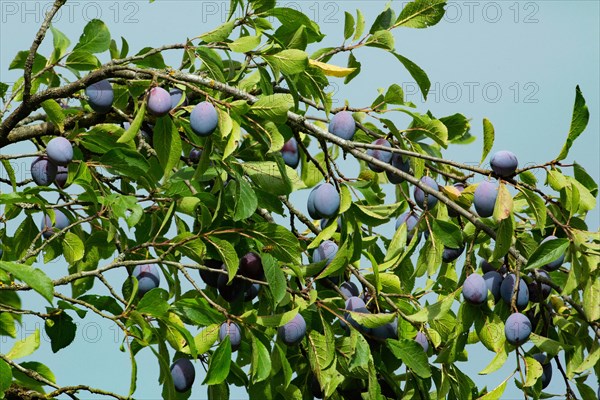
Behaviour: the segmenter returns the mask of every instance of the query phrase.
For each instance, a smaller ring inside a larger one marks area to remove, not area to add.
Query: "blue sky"
[[[411,77],[392,56],[379,49],[361,49],[355,53],[362,65],[363,73],[346,86],[340,80],[334,84],[336,105],[342,105],[346,99],[353,106],[367,106],[377,94],[377,90],[395,83],[403,86],[408,100],[413,101],[423,111],[430,110],[437,117],[461,112],[471,119],[472,133],[479,138],[471,145],[450,147],[445,153],[445,157],[464,163],[478,163],[481,155],[481,121],[486,116],[495,126],[496,138],[493,150],[512,150],[522,165],[547,161],[559,154],[569,128],[576,85],[580,86],[590,110],[590,122],[586,130],[573,146],[567,160],[582,164],[597,182],[600,177],[600,80],[600,51],[597,39],[600,35],[600,3],[595,1],[450,2],[447,14],[437,26],[426,30],[394,29],[397,51],[415,62],[428,73],[432,86],[428,101],[422,100]],[[107,23],[114,38],[126,37],[133,52],[145,47],[180,42],[210,30],[224,21],[229,2],[159,1],[153,3],[130,1],[69,2],[55,25],[75,42],[87,21],[98,16]],[[127,354],[117,351],[122,337],[107,322],[88,317],[80,323],[76,339],[77,344],[52,355],[48,341],[30,358],[42,361],[54,370],[61,385],[82,383],[126,393],[129,382],[129,365]],[[29,48],[48,2],[17,2],[2,0],[0,4],[0,81],[11,82],[19,75],[14,71],[6,71],[16,51]],[[316,21],[328,36],[319,46],[335,46],[342,42],[344,11],[362,10],[369,24],[384,7],[386,2],[366,1],[304,1],[279,3],[301,10]],[[480,386],[496,387],[514,368],[513,356],[504,368],[490,376],[476,376],[494,356],[480,347],[470,346],[470,361],[460,365]],[[160,397],[160,389],[157,384],[158,370],[154,357],[149,351],[142,351],[138,357],[139,372],[137,398],[152,399]],[[199,384],[205,378],[202,369],[198,364],[193,398],[206,398],[206,389]],[[564,385],[557,370],[548,391],[554,393],[564,393]],[[600,215],[597,207],[588,217],[589,230],[597,230],[600,225]],[[65,268],[59,261],[43,268],[51,275],[58,276]],[[523,398],[511,382],[502,399]],[[43,308],[38,296],[25,296],[25,306]],[[36,320],[27,320],[20,334],[32,333]],[[307,194],[303,192],[292,196],[294,204],[305,204]],[[343,164],[350,177],[359,169],[353,161]],[[0,352],[6,352],[12,343],[0,337]],[[347,54],[334,57],[331,63],[346,64]],[[119,271],[107,276],[116,283],[125,277]],[[179,52],[166,59],[175,67],[179,62]],[[48,55],[51,39],[47,38],[40,51]],[[1,152],[26,151],[25,147],[13,146]],[[392,222],[381,229],[383,233],[391,234],[394,226]],[[232,390],[232,398],[245,398],[244,393]],[[398,12],[402,3],[391,3]],[[544,174],[538,173],[538,179],[544,181]],[[391,186],[386,192],[393,197]]]

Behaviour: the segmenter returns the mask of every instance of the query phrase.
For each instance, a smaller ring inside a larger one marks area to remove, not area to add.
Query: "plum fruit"
[[[473,202],[476,210],[480,217],[488,217],[492,216],[494,209],[498,192],[498,184],[488,181],[484,181],[479,184],[475,190],[474,194],[474,198]]]
[[[456,183],[452,186],[455,188],[461,193],[463,192],[465,188],[465,184],[461,182],[457,182],[459,183]],[[459,214],[455,211],[452,209],[448,207],[448,216],[453,217],[457,217]]]
[[[383,325],[378,327],[372,328],[370,334],[375,338],[380,340],[393,339],[398,339],[398,323],[397,319],[392,322]]]
[[[196,148],[192,148],[190,151],[188,158],[191,163],[196,164],[198,163],[202,154],[202,150]]]
[[[553,271],[558,270],[564,261],[565,255],[563,254],[558,257],[558,258],[547,264],[542,267],[548,271]],[[557,238],[558,237],[552,235],[547,237],[540,243],[544,243],[552,240],[556,240]]]
[[[419,235],[418,236],[417,241],[420,239],[421,233],[418,229],[417,224],[418,226],[419,219],[418,215],[411,211],[407,211],[399,216],[396,221],[395,226],[396,231],[402,224],[406,224],[407,232],[407,242],[410,242],[415,234]]]
[[[501,297],[507,304],[511,304],[511,300],[516,281],[515,274],[511,273],[506,276],[502,282],[500,290]],[[523,279],[519,279],[519,286],[517,291],[517,295],[516,304],[518,310],[523,310],[527,305],[529,301],[529,291],[527,285]]]
[[[259,280],[264,277],[264,272],[263,267],[260,256],[254,252],[249,252],[241,257],[239,261],[238,273],[243,276],[250,279]]]
[[[138,292],[141,297],[147,292],[159,286],[160,282],[160,277],[159,270],[156,264],[145,264],[141,265],[137,265],[133,271],[132,276],[138,280]]]
[[[390,162],[392,166],[406,173],[410,173],[410,165],[409,160],[400,154],[396,153],[393,153],[392,157]],[[391,184],[399,184],[405,180],[397,175],[393,174],[386,170],[386,175]]]
[[[195,371],[194,367],[192,363],[189,359],[185,358],[180,358],[171,365],[170,370],[175,389],[178,392],[185,392],[189,390],[192,386],[194,382],[195,378]]]
[[[516,157],[512,152],[508,151],[497,151],[492,157],[490,162],[492,169],[497,176],[504,177],[509,177],[515,174],[518,165],[518,161]]]
[[[169,91],[171,105],[171,109],[172,109],[176,108],[179,104],[183,96],[183,92],[181,89],[177,88],[170,88]],[[181,105],[183,106],[187,105],[187,98],[185,98],[182,103]]]
[[[458,249],[445,247],[442,254],[442,258],[443,262],[448,263],[449,263],[457,259],[463,252],[465,247],[463,246],[459,248]]]
[[[309,194],[309,204],[312,199],[312,205],[315,215],[321,218],[329,218],[334,216],[338,212],[340,205],[340,195],[331,183],[324,183],[314,188],[312,194],[311,192],[312,198]],[[309,206],[309,215],[310,213],[310,204]]]
[[[99,113],[106,113],[111,110],[112,105],[114,98],[114,92],[112,87],[109,81],[107,79],[94,83],[90,85],[85,89],[85,93],[88,98],[88,102],[91,108],[95,111]]]
[[[70,223],[66,215],[61,211],[57,209],[54,210],[55,216],[55,223],[53,226],[49,215],[44,215],[41,225],[41,229],[43,237],[47,239],[51,237],[53,234],[66,228]]]
[[[329,132],[343,139],[348,140],[352,139],[356,131],[356,123],[353,117],[351,112],[347,111],[342,111],[335,114],[331,119],[328,129]]]
[[[72,161],[73,157],[73,149],[69,140],[63,137],[56,137],[47,142],[46,152],[48,159],[53,163],[58,166],[65,166]]]
[[[316,211],[314,204],[315,195],[316,191],[322,184],[319,184],[313,188],[309,194],[307,201],[307,209],[309,216],[313,219],[320,219],[321,217]]]
[[[238,278],[234,278],[230,284],[228,284],[228,276],[221,273],[218,278],[217,283],[217,288],[222,298],[228,302],[233,302],[241,298],[250,285],[247,281]]]
[[[344,281],[340,287],[340,290],[344,295],[347,298],[358,296],[359,296],[360,292],[356,284],[350,281],[346,281],[345,283]]]
[[[421,345],[424,351],[427,352],[429,347],[428,339],[427,338],[425,334],[419,331],[416,336],[414,340]]]
[[[427,209],[431,210],[437,203],[438,199],[432,195],[426,193],[420,188],[415,186],[414,191],[414,199],[417,204],[420,207],[424,209],[427,203]],[[438,185],[436,181],[430,177],[425,176],[421,178],[420,183],[427,186],[432,189],[437,191],[439,189]]]
[[[477,273],[473,273],[467,277],[463,285],[462,293],[465,300],[470,303],[476,305],[483,304],[487,299],[487,294],[488,288],[486,283],[483,277]]]
[[[484,259],[480,261],[480,267],[483,273],[486,273],[491,271],[495,271],[501,274],[502,275],[506,274],[507,270],[507,268],[505,264],[503,264],[500,268],[496,268],[493,264]]]
[[[520,345],[526,342],[531,334],[532,328],[531,322],[529,320],[526,316],[520,313],[512,313],[507,319],[505,323],[505,335],[507,342],[513,345]]]
[[[536,353],[531,356],[542,365],[543,372],[540,378],[542,383],[542,389],[545,389],[549,384],[551,380],[552,376],[552,367],[550,363],[545,354],[541,353]]]
[[[385,163],[390,163],[392,158],[393,153],[386,151],[378,149],[367,149],[367,155]],[[391,149],[392,145],[385,139],[381,138],[376,140],[371,143],[372,145],[383,146]],[[370,163],[368,163],[369,168],[373,171],[378,172],[382,172],[383,170],[382,168]]]
[[[214,272],[208,270],[200,269],[199,272],[201,278],[205,283],[206,285],[214,288],[218,288],[218,280],[220,275],[225,275],[217,271],[224,269],[222,262],[217,260],[211,259],[204,259],[204,265],[212,270],[216,270]]]
[[[484,281],[486,282],[487,288],[492,294],[496,302],[500,299],[500,290],[503,279],[502,275],[496,271],[487,271],[483,276]]]
[[[294,169],[298,166],[300,159],[300,154],[298,150],[298,144],[296,138],[292,137],[282,146],[281,153],[285,164]]]
[[[338,245],[334,242],[330,240],[325,240],[313,251],[312,258],[314,263],[320,262],[326,259],[326,265],[329,265],[334,258],[338,250]]]
[[[278,335],[286,345],[292,345],[296,344],[302,340],[306,333],[307,326],[305,321],[301,314],[297,314],[293,319],[284,325],[278,328]]]
[[[171,109],[171,97],[169,93],[164,89],[160,87],[155,87],[150,90],[147,103],[147,108],[149,112],[156,116],[163,116],[169,113]]]
[[[218,115],[216,109],[210,102],[205,101],[196,105],[193,109],[190,115],[190,125],[193,132],[200,136],[208,136],[214,132],[218,124]]]
[[[551,287],[547,284],[538,282],[534,280],[527,285],[529,293],[529,300],[532,302],[539,303],[548,298],[551,292]],[[537,269],[537,273],[547,279],[551,279],[549,275],[546,271]],[[533,274],[528,274],[532,277],[533,277]]]
[[[258,296],[258,295],[260,288],[260,284],[256,283],[254,283],[245,291],[244,296],[244,301],[251,301]]]
[[[56,176],[54,182],[56,186],[60,188],[64,188],[68,179],[68,168],[63,166],[58,166]]]
[[[239,326],[235,323],[228,321],[222,323],[219,330],[219,341],[222,342],[228,335],[230,339],[231,347],[232,351],[237,351],[241,343],[241,331]]]
[[[38,157],[32,162],[31,167],[31,173],[33,181],[39,186],[48,186],[55,180],[57,172],[57,166],[53,163],[46,157]]]
[[[352,296],[346,300],[345,307],[346,310],[353,311],[360,308],[365,308],[366,306],[365,302],[359,297],[355,296]]]

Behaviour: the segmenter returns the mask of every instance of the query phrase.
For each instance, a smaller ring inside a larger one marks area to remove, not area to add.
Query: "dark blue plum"
[[[558,270],[564,261],[565,256],[566,255],[562,254],[555,260],[543,266],[543,268],[547,270],[548,271],[553,271]],[[540,243],[544,243],[552,240],[556,240],[557,238],[558,237],[552,235],[547,237]]]
[[[406,224],[407,228],[407,242],[411,243],[410,242],[415,234],[419,235],[418,236],[417,241],[420,239],[421,233],[418,229],[418,223],[419,219],[418,215],[411,211],[407,211],[399,216],[396,221],[395,227],[396,231],[402,224]]]
[[[218,114],[214,106],[209,102],[204,101],[196,105],[193,109],[190,115],[190,125],[193,132],[200,136],[208,136],[214,132],[218,125]]]
[[[545,354],[541,353],[537,353],[531,356],[542,365],[543,370],[542,375],[539,379],[541,379],[542,385],[542,389],[545,389],[549,384],[551,380],[552,376],[552,367],[550,363]]]
[[[455,188],[461,193],[463,192],[465,188],[465,184],[461,182],[460,182],[453,184],[454,188]],[[448,207],[448,216],[453,217],[457,217],[459,214],[452,209]]]
[[[492,271],[496,271],[502,275],[506,274],[508,270],[505,264],[504,264],[499,268],[495,268],[494,264],[490,263],[486,260],[481,260],[480,263],[480,269],[481,267],[483,273],[486,273]]]
[[[205,270],[200,268],[199,273],[201,278],[206,284],[206,285],[214,288],[218,288],[218,280],[220,275],[225,275],[217,271],[225,269],[222,262],[217,260],[211,259],[204,259],[204,265],[214,271]]]
[[[230,339],[231,347],[232,351],[237,351],[241,343],[241,331],[239,326],[235,323],[229,321],[227,322],[223,322],[220,327],[219,332],[219,341],[222,342],[228,335]]]
[[[485,281],[483,277],[477,273],[473,273],[467,277],[463,285],[462,293],[465,300],[470,303],[475,305],[479,305],[484,303],[487,299],[487,293],[488,289]]]
[[[462,254],[464,250],[464,246],[461,246],[463,247],[457,249],[455,248],[451,248],[445,247],[442,254],[442,258],[443,262],[447,263],[451,262],[455,260]]]
[[[31,173],[33,181],[39,186],[48,186],[55,180],[57,172],[57,166],[45,157],[39,157],[33,161],[31,165]]]
[[[514,175],[518,165],[518,161],[516,156],[512,152],[508,151],[499,151],[493,155],[490,162],[492,169],[496,175],[503,177],[509,177]]]
[[[340,290],[346,298],[349,298],[359,296],[360,292],[356,284],[350,281],[346,281],[340,286]]]
[[[361,308],[365,308],[366,306],[365,302],[359,297],[355,296],[354,296],[347,299],[345,305],[345,309],[351,311],[357,310],[357,309]]]
[[[53,226],[49,215],[44,215],[41,225],[41,229],[43,237],[47,239],[51,237],[55,233],[60,231],[66,228],[70,223],[66,215],[61,211],[57,209],[54,210],[55,216],[55,223]]]
[[[261,259],[259,255],[254,252],[249,252],[239,259],[238,274],[247,278],[257,280],[261,280],[264,276],[264,271]]]
[[[498,192],[498,184],[488,181],[484,181],[479,184],[475,190],[474,195],[474,202],[475,209],[480,217],[484,217],[484,218],[492,216],[494,209]]]
[[[72,161],[73,157],[73,149],[69,140],[63,137],[56,137],[48,142],[46,149],[47,156],[49,160],[53,163],[58,166],[65,166]]]
[[[500,290],[503,279],[502,275],[496,271],[488,271],[482,276],[486,283],[487,288],[492,294],[496,302],[500,299]]]
[[[516,282],[516,276],[512,273],[506,276],[502,282],[500,290],[501,297],[506,303],[510,305],[513,292]],[[527,285],[523,279],[519,279],[519,284],[517,292],[517,296],[516,305],[518,310],[523,310],[527,305],[529,301],[529,291]]]
[[[217,287],[219,293],[223,299],[230,303],[242,298],[242,297],[249,286],[249,282],[238,278],[234,278],[230,284],[228,284],[228,276],[225,274],[220,274],[217,281]]]
[[[314,263],[320,262],[326,259],[326,265],[329,265],[335,256],[338,250],[338,245],[334,242],[330,240],[324,240],[313,252],[312,257]]]
[[[325,183],[313,189],[314,193],[313,202],[314,210],[317,215],[322,218],[331,218],[338,212],[340,205],[340,195],[331,183]]]
[[[367,149],[367,155],[385,163],[390,163],[392,158],[393,153],[386,151],[378,149]],[[383,146],[391,149],[392,145],[385,139],[381,138],[376,140],[371,143],[372,145]],[[370,169],[376,172],[382,172],[383,170],[382,168],[370,163],[367,163]]]
[[[190,151],[188,158],[193,164],[197,164],[199,161],[202,154],[202,150],[196,148],[192,148]]]
[[[409,159],[397,153],[393,153],[391,160],[391,165],[396,168],[406,173],[410,173],[410,166]],[[391,184],[399,184],[405,180],[397,175],[393,174],[386,170],[386,175]]]
[[[151,89],[148,97],[147,108],[149,112],[156,116],[163,116],[169,113],[171,109],[171,97],[169,93],[164,89],[160,87],[155,87]]]
[[[422,346],[423,350],[427,353],[429,347],[429,343],[427,338],[425,334],[422,332],[418,332],[414,340]]]
[[[534,280],[527,285],[529,292],[529,300],[532,302],[539,303],[547,299],[551,292],[551,288],[548,284],[538,282]],[[547,279],[551,279],[549,275],[546,271],[542,270],[537,270],[537,273]],[[528,275],[533,278],[533,273]]]
[[[301,314],[297,314],[293,319],[284,325],[278,328],[278,335],[281,339],[286,345],[293,345],[299,343],[305,335],[307,327],[304,319]]]
[[[415,186],[414,191],[414,199],[417,204],[420,207],[424,209],[427,203],[427,209],[431,210],[437,203],[438,199],[434,196],[426,193],[420,188]],[[427,186],[432,189],[437,191],[439,189],[438,185],[436,181],[430,177],[425,176],[421,178],[420,183]]]
[[[321,218],[319,214],[317,213],[315,208],[314,201],[316,194],[316,190],[322,185],[320,184],[313,188],[313,189],[309,194],[307,202],[307,210],[309,214],[309,216],[313,219],[319,219]]]
[[[170,88],[169,91],[170,98],[171,104],[171,109],[172,109],[176,108],[179,104],[183,96],[183,92],[181,89],[177,88]],[[187,98],[185,98],[182,103],[181,105],[183,106],[187,105]]]
[[[285,164],[294,169],[298,166],[300,159],[300,154],[298,150],[298,144],[296,138],[292,137],[285,143],[281,150],[281,153]]]
[[[60,188],[64,188],[68,179],[68,168],[63,166],[58,166],[56,176],[54,182],[56,186]]]
[[[95,111],[99,113],[106,113],[111,110],[112,105],[114,98],[114,92],[112,86],[108,80],[103,80],[92,84],[85,89],[85,93],[88,98],[88,102],[91,108]]]
[[[192,363],[189,359],[185,358],[180,358],[171,365],[170,370],[175,389],[178,392],[185,392],[191,389],[195,379],[195,371],[194,367]]]
[[[530,320],[524,315],[520,313],[512,313],[508,318],[505,323],[505,335],[507,342],[513,345],[521,345],[527,341],[532,331],[532,326]]]
[[[371,335],[377,339],[381,340],[392,339],[398,339],[398,324],[397,319],[394,321],[375,328],[371,328]]]
[[[351,112],[345,111],[341,111],[334,115],[331,119],[328,129],[329,132],[343,139],[348,140],[352,139],[356,131],[356,123],[353,117]]]
[[[132,276],[138,280],[138,292],[141,297],[147,292],[159,286],[160,282],[160,277],[159,270],[156,264],[146,264],[142,265],[138,265],[134,268]]]
[[[246,291],[244,294],[244,301],[251,301],[257,297],[260,289],[260,284],[256,283],[253,283]]]

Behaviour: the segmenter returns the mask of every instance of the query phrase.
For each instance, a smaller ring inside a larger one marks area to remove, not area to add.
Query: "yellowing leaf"
[[[315,60],[309,59],[309,64],[322,70],[324,74],[328,76],[339,77],[345,77],[349,75],[357,69],[355,68],[347,68],[321,62]]]

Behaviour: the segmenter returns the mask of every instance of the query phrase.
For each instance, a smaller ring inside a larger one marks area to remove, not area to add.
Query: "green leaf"
[[[547,353],[548,357],[553,357],[559,353],[562,348],[571,348],[571,346],[565,344],[536,334],[537,333],[531,333],[530,338],[531,342],[541,351]]]
[[[296,171],[289,166],[285,166],[286,177],[282,176],[282,172],[276,163],[271,161],[254,161],[241,164],[244,171],[258,187],[275,195],[286,195],[291,193],[292,191],[304,188],[306,186],[299,178]]]
[[[65,66],[81,71],[87,71],[92,70],[100,66],[100,61],[92,54],[88,52],[82,51],[74,51],[66,58]]]
[[[429,378],[431,375],[431,370],[427,358],[427,356],[420,344],[419,344],[413,340],[404,339],[400,340],[386,339],[386,344],[395,357],[396,357],[403,361],[406,365],[409,368],[417,375],[422,378]]]
[[[75,234],[71,232],[67,232],[64,236],[62,243],[63,250],[63,254],[66,260],[70,265],[82,259],[85,253],[85,249],[83,241]]]
[[[258,205],[258,200],[255,192],[252,187],[243,177],[235,181],[235,203],[233,221],[239,221],[244,220],[252,216]]]
[[[54,99],[50,99],[45,101],[41,104],[48,118],[48,121],[52,123],[59,128],[59,132],[64,132],[64,125],[65,115],[64,111],[60,105]]]
[[[405,67],[416,82],[420,89],[424,99],[426,100],[431,84],[430,80],[424,70],[423,70],[417,65],[413,62],[407,58],[401,55],[396,53],[392,53]]]
[[[485,117],[483,120],[483,151],[481,160],[479,165],[481,165],[489,153],[493,146],[494,141],[495,137],[495,131],[493,126],[491,122]]]
[[[583,308],[585,313],[590,321],[595,321],[600,319],[600,279],[597,278],[593,279],[587,279],[585,287],[583,293]]]
[[[493,259],[499,259],[508,253],[508,251],[512,244],[512,240],[514,231],[514,222],[512,217],[509,217],[502,220],[499,224],[495,246],[493,254]]]
[[[428,322],[443,318],[447,313],[450,309],[454,300],[454,293],[444,297],[440,300],[423,308],[416,313],[411,315],[406,316],[407,319],[414,322],[422,322],[420,323]]]
[[[85,27],[82,35],[80,36],[79,41],[75,46],[73,50],[91,53],[100,53],[109,49],[111,37],[108,28],[103,21],[96,19],[92,19]]]
[[[344,39],[346,40],[350,38],[354,32],[354,28],[355,22],[353,15],[347,12],[345,12],[344,33]]]
[[[182,153],[182,145],[178,130],[173,123],[171,118],[169,115],[157,118],[156,123],[154,127],[153,146],[156,151],[160,164],[164,171],[164,177],[166,178],[172,173],[172,169],[178,164],[180,156]]]
[[[478,373],[481,375],[486,375],[494,372],[501,368],[505,363],[508,357],[508,354],[505,347],[509,344],[505,344],[500,351],[496,353],[496,354],[490,363],[483,370]]]
[[[394,36],[390,31],[386,30],[380,30],[375,32],[369,37],[366,43],[367,46],[372,47],[380,48],[391,51],[394,50]]]
[[[263,381],[269,377],[271,369],[271,359],[268,348],[261,339],[256,336],[262,334],[258,332],[253,332],[251,339],[252,355],[250,373],[251,371],[252,382],[255,383]]]
[[[213,42],[221,42],[226,40],[232,32],[235,26],[235,21],[236,20],[232,19],[214,29],[201,35],[200,34],[200,39],[208,43]]]
[[[507,381],[512,378],[512,375],[507,378],[499,385],[491,391],[480,397],[476,400],[501,400],[501,399],[506,387]]]
[[[260,97],[258,101],[252,105],[251,110],[252,113],[261,118],[278,123],[284,123],[287,119],[287,112],[294,106],[293,97],[289,94],[275,94],[271,95]]]
[[[12,372],[11,368],[4,360],[0,359],[0,397],[3,397],[3,392],[11,386],[12,378]]]
[[[148,162],[141,154],[136,151],[122,148],[114,148],[106,153],[100,158],[100,162],[109,169],[113,169],[119,174],[135,179],[139,179],[146,176],[150,168],[150,164]]]
[[[489,350],[498,353],[504,348],[505,339],[504,324],[498,315],[493,313],[491,314],[482,316],[475,319],[475,328],[480,341]]]
[[[354,42],[360,38],[364,31],[365,24],[365,20],[363,15],[360,9],[355,10],[357,14],[356,21],[356,30],[353,39]]]
[[[500,182],[498,190],[498,193],[494,208],[493,215],[494,221],[498,222],[511,217],[513,210],[513,199],[504,182]]]
[[[197,335],[194,337],[194,341],[198,354],[202,354],[207,352],[211,348],[218,338],[220,326],[220,324],[214,324],[208,326],[204,329]],[[190,352],[189,347],[185,346],[182,350],[184,353],[189,354]]]
[[[388,245],[386,256],[385,254],[384,262],[387,262],[391,260],[394,260],[402,254],[406,245],[407,239],[407,224],[401,224],[394,234],[391,241],[389,247]]]
[[[143,58],[134,60],[133,63],[137,66],[149,68],[161,69],[168,68],[164,61],[163,57],[161,53],[154,53]],[[145,47],[138,52],[135,56],[142,56],[145,54],[154,50],[152,47]]]
[[[237,272],[239,265],[239,259],[235,249],[231,243],[225,240],[220,239],[214,236],[209,236],[207,240],[215,249],[220,254],[221,258],[227,269],[229,278],[229,281],[231,281]]]
[[[271,327],[276,328],[284,325],[293,319],[298,313],[298,309],[296,308],[281,314],[277,314],[264,316],[256,316],[256,323],[261,326],[267,327]]]
[[[126,143],[132,141],[140,130],[145,116],[146,108],[146,101],[143,101],[128,129],[118,138],[117,143]]]
[[[243,36],[230,43],[227,44],[230,49],[231,50],[238,53],[245,53],[250,51],[254,49],[259,45],[261,40],[259,36]]]
[[[349,313],[356,322],[361,325],[367,328],[373,328],[385,325],[394,321],[397,315],[390,313],[375,313],[377,314],[369,313],[365,313],[350,311]]]
[[[589,111],[584,98],[578,85],[576,87],[576,93],[574,107],[571,124],[566,142],[556,160],[562,160],[566,158],[570,148],[579,135],[585,130],[589,120]]]
[[[45,325],[45,332],[51,340],[51,347],[53,352],[55,353],[71,344],[75,338],[77,327],[70,316],[65,312],[63,311],[47,319]]]
[[[287,282],[283,272],[277,263],[277,260],[273,258],[270,254],[263,254],[261,257],[266,279],[269,285],[268,286],[273,298],[273,301],[275,308],[285,296],[287,288]]]
[[[52,55],[50,59],[50,64],[54,64],[60,60],[66,53],[66,51],[70,44],[70,41],[67,36],[51,25],[50,27],[53,37],[53,45],[54,49]]]
[[[542,375],[543,371],[542,365],[536,360],[532,357],[527,356],[525,357],[526,375],[526,380],[523,386],[525,387],[529,387],[533,386]]]
[[[166,317],[170,307],[167,301],[169,296],[167,292],[163,289],[155,288],[146,293],[139,302],[137,306],[137,311],[141,314],[145,314],[150,316],[159,317]]]
[[[211,385],[218,384],[224,381],[229,373],[231,362],[231,345],[229,336],[225,336],[224,340],[220,344],[210,358],[207,372],[203,384]]]
[[[308,55],[304,51],[296,49],[287,49],[271,55],[263,55],[263,57],[268,64],[277,71],[281,71],[284,75],[292,75],[301,73],[308,67]]]
[[[21,264],[13,262],[0,261],[0,269],[4,270],[12,274],[15,278],[24,282],[45,298],[50,303],[52,303],[53,297],[53,290],[54,288],[52,280],[41,270],[25,264]]]
[[[519,189],[525,198],[531,209],[532,210],[536,220],[536,228],[540,229],[541,233],[543,234],[545,230],[546,221],[547,217],[547,212],[544,200],[540,196],[533,192],[527,189],[523,188],[519,188]]]
[[[438,241],[439,240],[445,247],[456,249],[463,247],[464,243],[463,244],[462,232],[460,228],[456,225],[450,222],[437,219],[436,218],[431,226],[433,233]]]
[[[394,27],[403,26],[401,27],[416,28],[427,28],[436,24],[441,20],[445,12],[444,7],[446,0],[415,0],[405,5],[394,25]]]
[[[538,268],[555,260],[564,254],[569,245],[569,239],[559,239],[549,240],[541,244],[528,259],[527,269],[531,269]]]
[[[34,352],[39,348],[40,342],[40,332],[38,328],[36,328],[35,332],[30,335],[24,339],[17,341],[9,352],[5,354],[7,358],[13,360],[28,356]]]
[[[298,263],[302,250],[297,237],[291,232],[283,226],[273,223],[263,222],[254,224],[249,232],[265,246],[270,244],[272,248],[271,254],[280,262]]]
[[[3,159],[1,160],[0,160],[5,169],[11,184],[13,190],[13,194],[17,192],[17,184],[15,172],[9,159]]]
[[[371,35],[376,33],[377,31],[386,30],[390,29],[394,22],[395,16],[395,12],[391,9],[389,3],[382,12],[378,15],[373,23],[370,28],[369,32]]]

